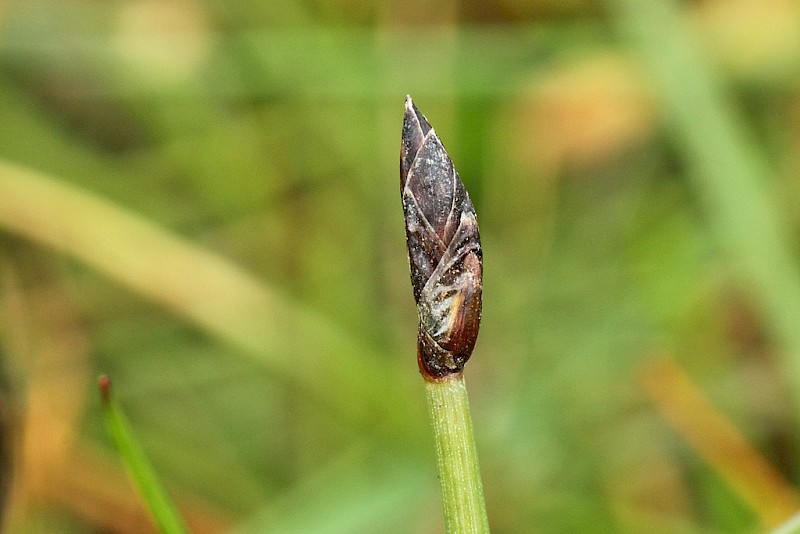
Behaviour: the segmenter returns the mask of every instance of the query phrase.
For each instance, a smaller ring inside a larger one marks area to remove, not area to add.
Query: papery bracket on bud
[[[406,231],[412,286],[420,320],[418,335],[418,358],[423,374],[433,379],[461,372],[475,345],[481,317],[482,277],[482,253],[475,210],[450,158],[432,127],[408,97],[403,126],[400,164],[401,192],[406,225]]]

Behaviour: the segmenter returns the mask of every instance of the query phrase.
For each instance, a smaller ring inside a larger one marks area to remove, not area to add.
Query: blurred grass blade
[[[425,517],[420,520],[419,510],[426,508],[436,492],[430,486],[428,466],[414,458],[403,456],[387,456],[384,449],[374,449],[363,443],[359,443],[353,448],[346,450],[307,476],[295,482],[291,488],[257,511],[229,534],[292,534],[300,532],[306,534],[346,534],[356,532],[406,533],[417,530],[416,525],[426,523]]]
[[[156,303],[199,326],[210,334],[233,345],[330,410],[353,424],[378,424],[381,435],[389,439],[410,435],[420,426],[407,411],[392,409],[416,396],[402,389],[410,384],[390,379],[385,360],[325,318],[282,297],[231,262],[171,233],[146,219],[71,185],[28,169],[14,166],[0,160],[0,229],[11,231],[69,254]],[[370,380],[353,378],[367,375]],[[371,417],[380,412],[382,417]]]
[[[100,377],[99,384],[104,418],[107,430],[114,442],[130,475],[148,507],[156,523],[163,534],[184,534],[188,532],[174,505],[158,479],[141,446],[133,436],[123,415],[112,395],[110,379],[105,375]]]
[[[771,531],[771,534],[800,534],[800,511],[787,521],[781,525],[777,528]]]
[[[783,522],[800,508],[800,496],[773,466],[751,445],[737,428],[721,413],[717,410],[704,394],[679,365],[668,359],[650,362],[644,369],[642,375],[643,386],[661,413],[690,444],[695,450],[730,486],[739,497],[748,504],[766,527],[774,528]]]
[[[776,340],[789,355],[795,387],[800,386],[800,271],[796,265],[789,239],[792,233],[785,225],[768,189],[773,177],[763,155],[755,143],[742,118],[735,111],[716,65],[707,60],[699,41],[674,0],[611,0],[611,5],[617,7],[621,31],[628,35],[640,54],[646,61],[658,85],[660,97],[664,104],[685,158],[694,171],[691,175],[704,203],[708,217],[725,253],[729,256],[765,316],[767,325]]]
[[[5,362],[0,354],[0,531],[2,531],[6,514],[7,499],[11,488],[14,437],[12,424],[14,416],[9,383],[6,379]]]

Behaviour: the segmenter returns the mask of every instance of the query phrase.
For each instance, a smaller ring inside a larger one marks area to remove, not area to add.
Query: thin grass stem
[[[490,532],[470,414],[468,396],[463,374],[457,373],[438,380],[425,380],[427,401],[434,432],[437,464],[443,499],[446,530],[447,534],[477,534]]]
[[[107,430],[118,450],[127,470],[140,494],[147,505],[156,524],[163,534],[184,534],[189,533],[172,501],[160,482],[141,446],[133,435],[121,410],[111,394],[110,381],[107,376],[101,376],[99,381],[104,417]]]

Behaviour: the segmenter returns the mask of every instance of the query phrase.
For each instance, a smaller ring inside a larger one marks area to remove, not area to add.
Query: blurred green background
[[[149,532],[153,529],[102,428],[95,383],[98,373],[111,374],[120,403],[195,532],[346,533],[434,533],[443,531],[432,441],[415,358],[416,315],[408,275],[398,171],[403,102],[408,93],[439,133],[468,189],[480,220],[485,264],[483,325],[467,376],[492,532],[764,532],[800,509],[800,278],[797,259],[800,227],[800,4],[789,0],[669,0],[428,2],[147,0],[11,0],[0,3],[0,361],[2,365],[0,488],[9,488],[4,519],[7,532]]]

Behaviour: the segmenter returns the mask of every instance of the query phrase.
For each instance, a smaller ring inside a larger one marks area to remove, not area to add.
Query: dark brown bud
[[[434,130],[412,102],[411,97],[406,99],[400,163],[401,193],[406,225],[406,232],[412,284],[419,317],[418,356],[421,371],[428,377],[437,378],[461,372],[475,345],[481,318],[482,273],[482,254],[476,216],[472,204],[451,160]]]

